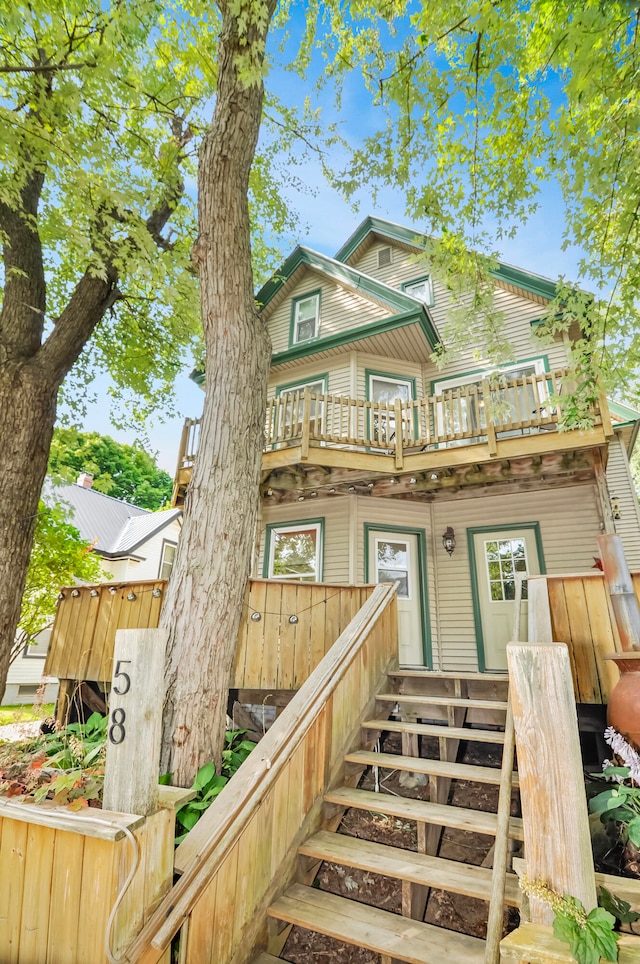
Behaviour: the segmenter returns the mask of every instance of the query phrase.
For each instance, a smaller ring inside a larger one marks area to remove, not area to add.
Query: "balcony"
[[[347,492],[364,483],[371,494],[390,495],[389,486],[397,486],[392,494],[427,492],[441,487],[454,475],[459,485],[564,475],[583,481],[586,474],[593,478],[593,464],[588,452],[604,445],[612,430],[605,397],[593,408],[591,429],[561,432],[563,384],[567,381],[566,369],[513,379],[503,384],[484,380],[421,399],[389,402],[354,399],[344,396],[314,393],[309,389],[283,394],[268,402],[265,420],[265,442],[262,465],[264,494],[271,499],[277,489],[290,494],[275,501],[286,501],[296,492],[324,487],[347,486]],[[173,503],[180,503],[189,480],[198,448],[200,419],[187,419],[183,428]]]

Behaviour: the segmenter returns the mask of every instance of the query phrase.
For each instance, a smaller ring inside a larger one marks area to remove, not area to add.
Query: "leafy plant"
[[[569,895],[561,895],[543,880],[533,880],[523,875],[520,882],[523,892],[548,904],[554,911],[553,933],[556,938],[569,944],[573,956],[579,964],[599,964],[601,958],[607,961],[617,962],[618,958],[617,936],[614,932],[616,917],[606,909],[599,906],[587,913],[581,901]]]
[[[605,790],[599,793],[589,801],[589,810],[593,813],[599,814],[603,824],[614,822],[619,826],[620,835],[625,845],[628,841],[640,848],[640,788],[626,785],[622,782],[617,782]],[[630,775],[630,768],[609,765],[602,771],[605,777],[621,781],[629,779]]]
[[[227,731],[225,735],[225,748],[222,754],[221,774],[216,774],[215,762],[207,763],[198,770],[191,788],[196,792],[195,798],[185,803],[176,813],[176,824],[182,826],[182,832],[177,832],[175,840],[176,847],[183,840],[216,798],[256,745],[252,741],[240,739],[246,731]],[[164,774],[159,781],[164,784],[171,784],[171,774]]]
[[[631,905],[626,901],[613,894],[603,886],[598,887],[598,904],[614,916],[619,923],[624,924],[630,924],[640,919],[640,915],[631,909]]]

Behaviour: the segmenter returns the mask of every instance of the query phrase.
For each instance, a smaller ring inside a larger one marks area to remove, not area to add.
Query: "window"
[[[318,336],[320,309],[320,291],[293,299],[292,306],[292,339],[293,343],[305,342]]]
[[[44,659],[47,655],[51,634],[51,629],[45,629],[40,632],[30,643],[25,646],[22,654],[24,658],[37,658]]]
[[[314,583],[322,578],[323,520],[302,522],[284,526],[268,526],[266,535],[265,558],[265,577],[277,579],[288,579]]]
[[[396,431],[394,405],[395,400],[403,402],[413,401],[415,397],[415,381],[411,379],[404,379],[367,372],[368,386],[368,397],[370,401],[385,403],[391,406],[392,411],[388,413],[384,410],[374,412],[371,427],[371,442],[385,446],[395,439]]]
[[[377,255],[377,260],[378,268],[385,267],[391,264],[392,260],[392,251],[391,247],[386,246],[378,250]]]
[[[376,582],[398,582],[397,595],[404,599],[410,599],[409,584],[409,549],[407,541],[399,540],[390,541],[385,539],[375,539],[376,557]]]
[[[435,303],[432,280],[430,276],[425,276],[419,279],[404,283],[402,287],[404,292],[417,299],[424,302],[428,307],[433,307]]]
[[[525,577],[527,573],[527,561],[525,541],[523,538],[488,540],[484,541],[484,552],[488,575],[488,582],[490,599],[494,602],[506,601],[515,599],[515,582],[516,574]],[[523,580],[522,589],[522,598],[527,600],[527,583]]]
[[[171,573],[174,563],[177,544],[166,541],[163,541],[162,552],[159,574],[159,578],[167,580],[170,578]]]

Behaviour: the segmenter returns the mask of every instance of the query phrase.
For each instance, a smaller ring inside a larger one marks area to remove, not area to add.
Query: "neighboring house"
[[[79,531],[82,539],[93,545],[93,550],[100,556],[105,581],[128,582],[169,578],[181,527],[182,510],[176,508],[153,512],[103,494],[92,488],[92,475],[82,472],[76,484],[62,485],[49,485],[47,498],[66,505],[70,511],[70,520]],[[32,702],[42,681],[42,670],[48,647],[51,630],[45,630],[38,638],[37,642],[25,648],[10,667],[3,704],[10,705]],[[56,682],[48,685],[44,702],[52,702],[58,686]]]
[[[559,432],[557,402],[566,390],[569,337],[541,340],[537,324],[556,289],[552,281],[502,263],[495,270],[496,299],[514,355],[514,363],[495,370],[478,345],[440,371],[431,359],[445,326],[449,294],[418,257],[425,240],[401,226],[369,216],[333,259],[298,246],[258,296],[273,344],[263,468],[262,534],[255,575],[341,584],[398,580],[402,665],[453,671],[505,670],[505,646],[513,631],[517,575],[589,571],[598,555],[597,536],[603,531],[620,533],[631,569],[640,569],[640,517],[628,461],[636,439],[640,415],[625,406],[600,400],[590,430]],[[189,480],[197,440],[197,422],[186,422],[176,487],[178,503]]]

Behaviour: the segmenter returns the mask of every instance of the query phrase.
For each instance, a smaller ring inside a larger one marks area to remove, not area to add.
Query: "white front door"
[[[479,611],[483,638],[478,640],[480,656],[484,655],[484,669],[489,670],[507,670],[506,645],[514,636],[516,577],[539,574],[541,570],[535,531],[533,527],[520,529],[515,526],[488,531],[475,532],[473,536]],[[527,613],[527,584],[525,579],[522,589],[522,600],[519,617],[518,639],[526,639]]]
[[[421,586],[417,535],[409,533],[382,530],[370,530],[368,535],[369,581],[374,583],[389,582],[398,582],[397,596],[399,631],[399,664],[405,666],[424,666],[424,657],[422,619]]]

